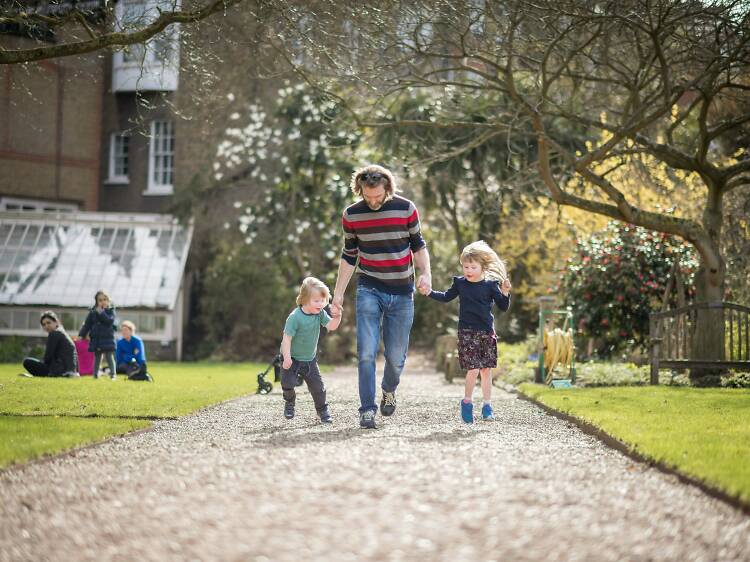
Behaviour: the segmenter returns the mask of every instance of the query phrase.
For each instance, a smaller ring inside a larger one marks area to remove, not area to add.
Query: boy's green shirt
[[[331,320],[331,316],[324,310],[317,314],[306,314],[299,305],[287,318],[283,332],[292,338],[291,345],[291,358],[301,361],[312,361],[316,355],[320,331],[320,326],[326,326]]]

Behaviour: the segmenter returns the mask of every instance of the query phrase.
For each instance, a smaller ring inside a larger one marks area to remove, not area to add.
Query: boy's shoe
[[[376,429],[375,415],[375,411],[369,410],[360,414],[360,427],[366,429]]]
[[[460,403],[462,421],[463,420],[466,423],[470,424],[474,422],[473,413],[473,402],[466,402],[462,399]]]
[[[327,408],[320,412],[319,416],[322,423],[326,423],[327,424],[332,423],[332,418],[328,409]]]
[[[482,419],[486,421],[493,421],[496,419],[491,405],[489,404],[484,404],[481,411],[482,415]]]
[[[383,416],[391,416],[395,412],[396,406],[396,401],[395,392],[389,392],[383,391],[383,394],[380,405],[380,411]]]
[[[80,378],[80,374],[79,373],[70,371],[63,374],[62,376],[66,378]]]
[[[290,402],[286,402],[285,404],[284,413],[284,417],[287,419],[291,419],[294,417],[295,413],[295,406],[294,404]]]

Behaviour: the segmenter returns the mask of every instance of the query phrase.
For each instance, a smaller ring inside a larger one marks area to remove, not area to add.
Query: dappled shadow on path
[[[308,446],[314,443],[332,443],[346,441],[359,438],[371,438],[385,437],[385,434],[381,434],[376,430],[364,430],[353,426],[348,428],[333,430],[322,430],[317,432],[303,431],[296,433],[290,434],[284,429],[273,432],[268,438],[255,440],[254,445],[260,448],[280,448],[302,446]],[[304,429],[297,427],[293,429]]]

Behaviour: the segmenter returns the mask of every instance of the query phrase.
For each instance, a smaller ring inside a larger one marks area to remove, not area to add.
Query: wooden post
[[[653,317],[649,319],[650,328],[649,326],[650,342],[650,385],[659,385],[659,364],[660,344],[661,338],[657,326],[657,320]]]

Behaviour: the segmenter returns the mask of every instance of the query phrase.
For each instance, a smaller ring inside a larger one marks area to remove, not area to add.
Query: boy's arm
[[[338,314],[337,316],[332,316],[331,319],[325,326],[328,331],[335,331],[339,326],[341,322],[342,316],[342,314]]]
[[[142,365],[145,362],[146,358],[145,350],[145,346],[142,339],[137,341],[137,345],[135,350],[137,362]]]
[[[283,358],[282,368],[289,369],[292,365],[291,350],[291,346],[292,336],[284,333],[281,344],[281,351]]]

